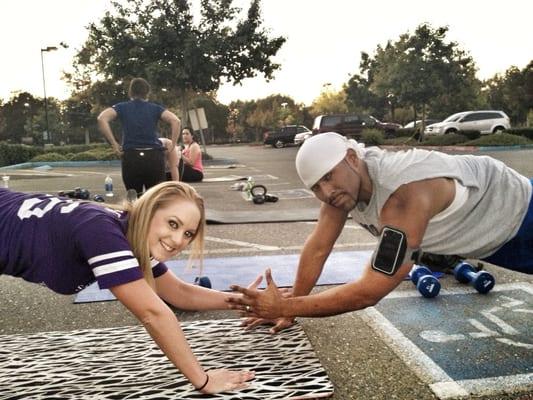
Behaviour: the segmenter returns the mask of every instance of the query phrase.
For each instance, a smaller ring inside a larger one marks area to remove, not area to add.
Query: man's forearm
[[[358,280],[355,282],[345,284],[313,295],[292,297],[283,299],[282,304],[282,317],[322,317],[335,315],[351,311],[359,310],[376,304],[377,300],[373,297],[366,294]]]
[[[299,263],[295,282],[293,288],[293,296],[303,296],[309,294],[315,285],[322,272],[325,263],[330,253],[329,251],[310,249],[312,248],[307,242],[302,251]]]

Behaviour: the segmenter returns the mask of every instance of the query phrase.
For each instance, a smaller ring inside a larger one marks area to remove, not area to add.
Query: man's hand
[[[285,318],[269,319],[249,317],[249,318],[244,319],[241,325],[245,327],[245,330],[251,330],[258,326],[263,325],[272,325],[271,330],[270,328],[268,333],[275,334],[293,325],[295,322],[294,318]]]
[[[255,288],[246,288],[236,285],[229,286],[232,290],[241,293],[243,297],[232,297],[227,299],[230,308],[241,311],[244,316],[271,319],[275,319],[283,316],[282,309],[283,296],[276,285],[271,275],[271,270],[267,269],[265,273],[267,288],[264,290],[258,290]]]

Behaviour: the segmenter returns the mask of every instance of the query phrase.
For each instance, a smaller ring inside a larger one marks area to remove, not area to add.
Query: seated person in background
[[[167,175],[167,180],[177,180],[187,182],[199,182],[203,180],[203,174],[202,153],[200,148],[189,128],[184,128],[182,134],[184,149],[180,152],[178,148],[172,149],[172,141],[164,138],[159,139],[167,150],[167,158],[166,156],[168,170]]]

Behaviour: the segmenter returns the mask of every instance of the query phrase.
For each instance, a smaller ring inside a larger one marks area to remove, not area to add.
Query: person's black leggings
[[[203,180],[203,173],[193,168],[189,165],[185,163],[184,163],[182,159],[180,159],[178,169],[180,177],[180,181],[187,182],[199,182]]]
[[[159,183],[165,181],[165,155],[162,149],[134,149],[130,150],[125,150],[122,157],[122,177],[126,190],[134,189],[139,196],[146,190]]]

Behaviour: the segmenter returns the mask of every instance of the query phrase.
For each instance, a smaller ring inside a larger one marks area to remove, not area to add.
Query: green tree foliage
[[[230,120],[228,124],[232,129],[233,135],[239,136],[248,141],[261,141],[264,133],[269,130],[287,125],[298,124],[303,124],[309,121],[309,115],[304,106],[295,102],[291,97],[285,95],[275,94],[259,100],[232,102],[229,107],[232,111],[230,114]]]
[[[370,88],[370,84],[369,79],[355,73],[344,86],[344,90],[346,94],[346,104],[348,111],[358,113],[368,113],[380,119],[384,118],[386,111],[386,99],[374,93]]]
[[[348,110],[346,103],[347,103],[347,96],[345,90],[342,90],[337,92],[329,89],[324,89],[321,93],[318,98],[314,100],[311,106],[311,113],[316,116],[323,114],[327,114],[346,113]]]
[[[120,2],[112,2],[115,12],[107,12],[100,21],[89,25],[89,38],[76,56],[73,82],[79,91],[92,82],[91,76],[95,75],[103,80],[126,81],[135,76],[145,77],[152,85],[155,94],[165,88],[167,100],[179,100],[182,113],[187,109],[187,91],[200,92],[216,91],[224,80],[238,84],[245,78],[254,77],[260,72],[269,80],[280,66],[271,60],[285,41],[283,37],[270,38],[267,30],[263,27],[260,12],[260,0],[252,0],[246,18],[239,19],[240,9],[232,6],[232,0],[201,0],[200,21],[195,25],[189,2],[185,0],[127,0]]]
[[[380,105],[390,108],[390,113],[394,114],[394,108],[400,106],[411,106],[415,112],[422,111],[423,117],[429,109],[433,117],[444,117],[454,112],[475,107],[479,99],[480,82],[475,78],[475,64],[472,58],[454,42],[446,42],[447,27],[433,28],[426,24],[421,24],[413,34],[402,34],[397,42],[388,41],[385,47],[378,45],[373,57],[363,52],[360,67],[360,75],[355,75],[346,86],[348,102],[351,107],[376,108]]]
[[[0,133],[0,140],[10,141],[14,143],[20,143],[23,137],[33,137],[34,135],[41,134],[44,129],[44,115],[41,119],[39,112],[44,106],[42,100],[36,98],[28,92],[16,92],[6,103],[2,105],[2,118],[3,122]]]
[[[484,82],[484,92],[487,97],[487,102],[491,108],[505,111],[509,116],[514,124],[522,124],[527,123],[528,114],[533,108],[533,61],[529,61],[531,62],[522,70],[514,66],[510,67],[503,75],[496,75],[492,78]]]

